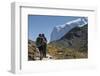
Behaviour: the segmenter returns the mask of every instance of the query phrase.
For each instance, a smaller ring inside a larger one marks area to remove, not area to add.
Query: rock
[[[36,47],[35,42],[31,40],[29,40],[28,43],[28,60],[35,60],[39,59],[40,55],[39,51]]]

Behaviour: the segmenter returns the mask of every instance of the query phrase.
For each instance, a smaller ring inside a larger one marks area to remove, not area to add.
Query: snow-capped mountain
[[[81,17],[83,18],[79,18],[75,20],[70,21],[62,25],[59,25],[55,27],[54,28],[51,34],[51,38],[50,41],[52,41],[57,40],[61,38],[66,34],[72,29],[76,27],[81,27],[87,24],[88,24],[88,19],[85,17]]]

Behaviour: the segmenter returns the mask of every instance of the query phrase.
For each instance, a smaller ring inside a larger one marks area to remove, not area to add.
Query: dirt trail
[[[42,60],[53,60],[53,57],[51,55],[47,54],[45,59],[44,56]],[[38,58],[37,56],[36,60],[40,60],[39,56]]]

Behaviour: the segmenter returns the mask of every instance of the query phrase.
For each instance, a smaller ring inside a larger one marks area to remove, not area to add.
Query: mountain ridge
[[[88,56],[88,31],[87,33],[88,29],[88,25],[86,25],[82,27],[76,27],[72,29],[61,38],[61,39],[53,41],[48,44],[48,46],[50,49],[49,48],[49,53],[55,57],[53,58],[62,59],[69,59],[73,58],[71,59],[76,58],[87,58]],[[60,52],[60,56],[59,54]]]
[[[82,17],[84,18],[79,18],[75,20],[70,21],[62,25],[56,26],[54,28],[51,33],[51,36],[50,41],[52,41],[60,39],[62,37],[72,29],[75,27],[82,27],[87,24],[88,24],[88,22],[87,18]]]

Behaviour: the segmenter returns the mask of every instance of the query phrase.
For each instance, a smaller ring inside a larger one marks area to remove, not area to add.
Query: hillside
[[[86,25],[82,27],[76,27],[71,30],[60,39],[55,41],[50,42],[48,45],[48,51],[50,54],[51,55],[55,58],[58,59],[64,59],[79,58],[87,58],[88,57],[87,53],[88,55],[88,47],[87,49],[88,45],[87,46],[88,42],[87,40],[88,38],[88,32],[87,34],[88,29],[88,25]]]
[[[36,60],[37,57],[39,57],[39,52],[36,47],[35,42],[31,40],[28,40],[28,60]]]

